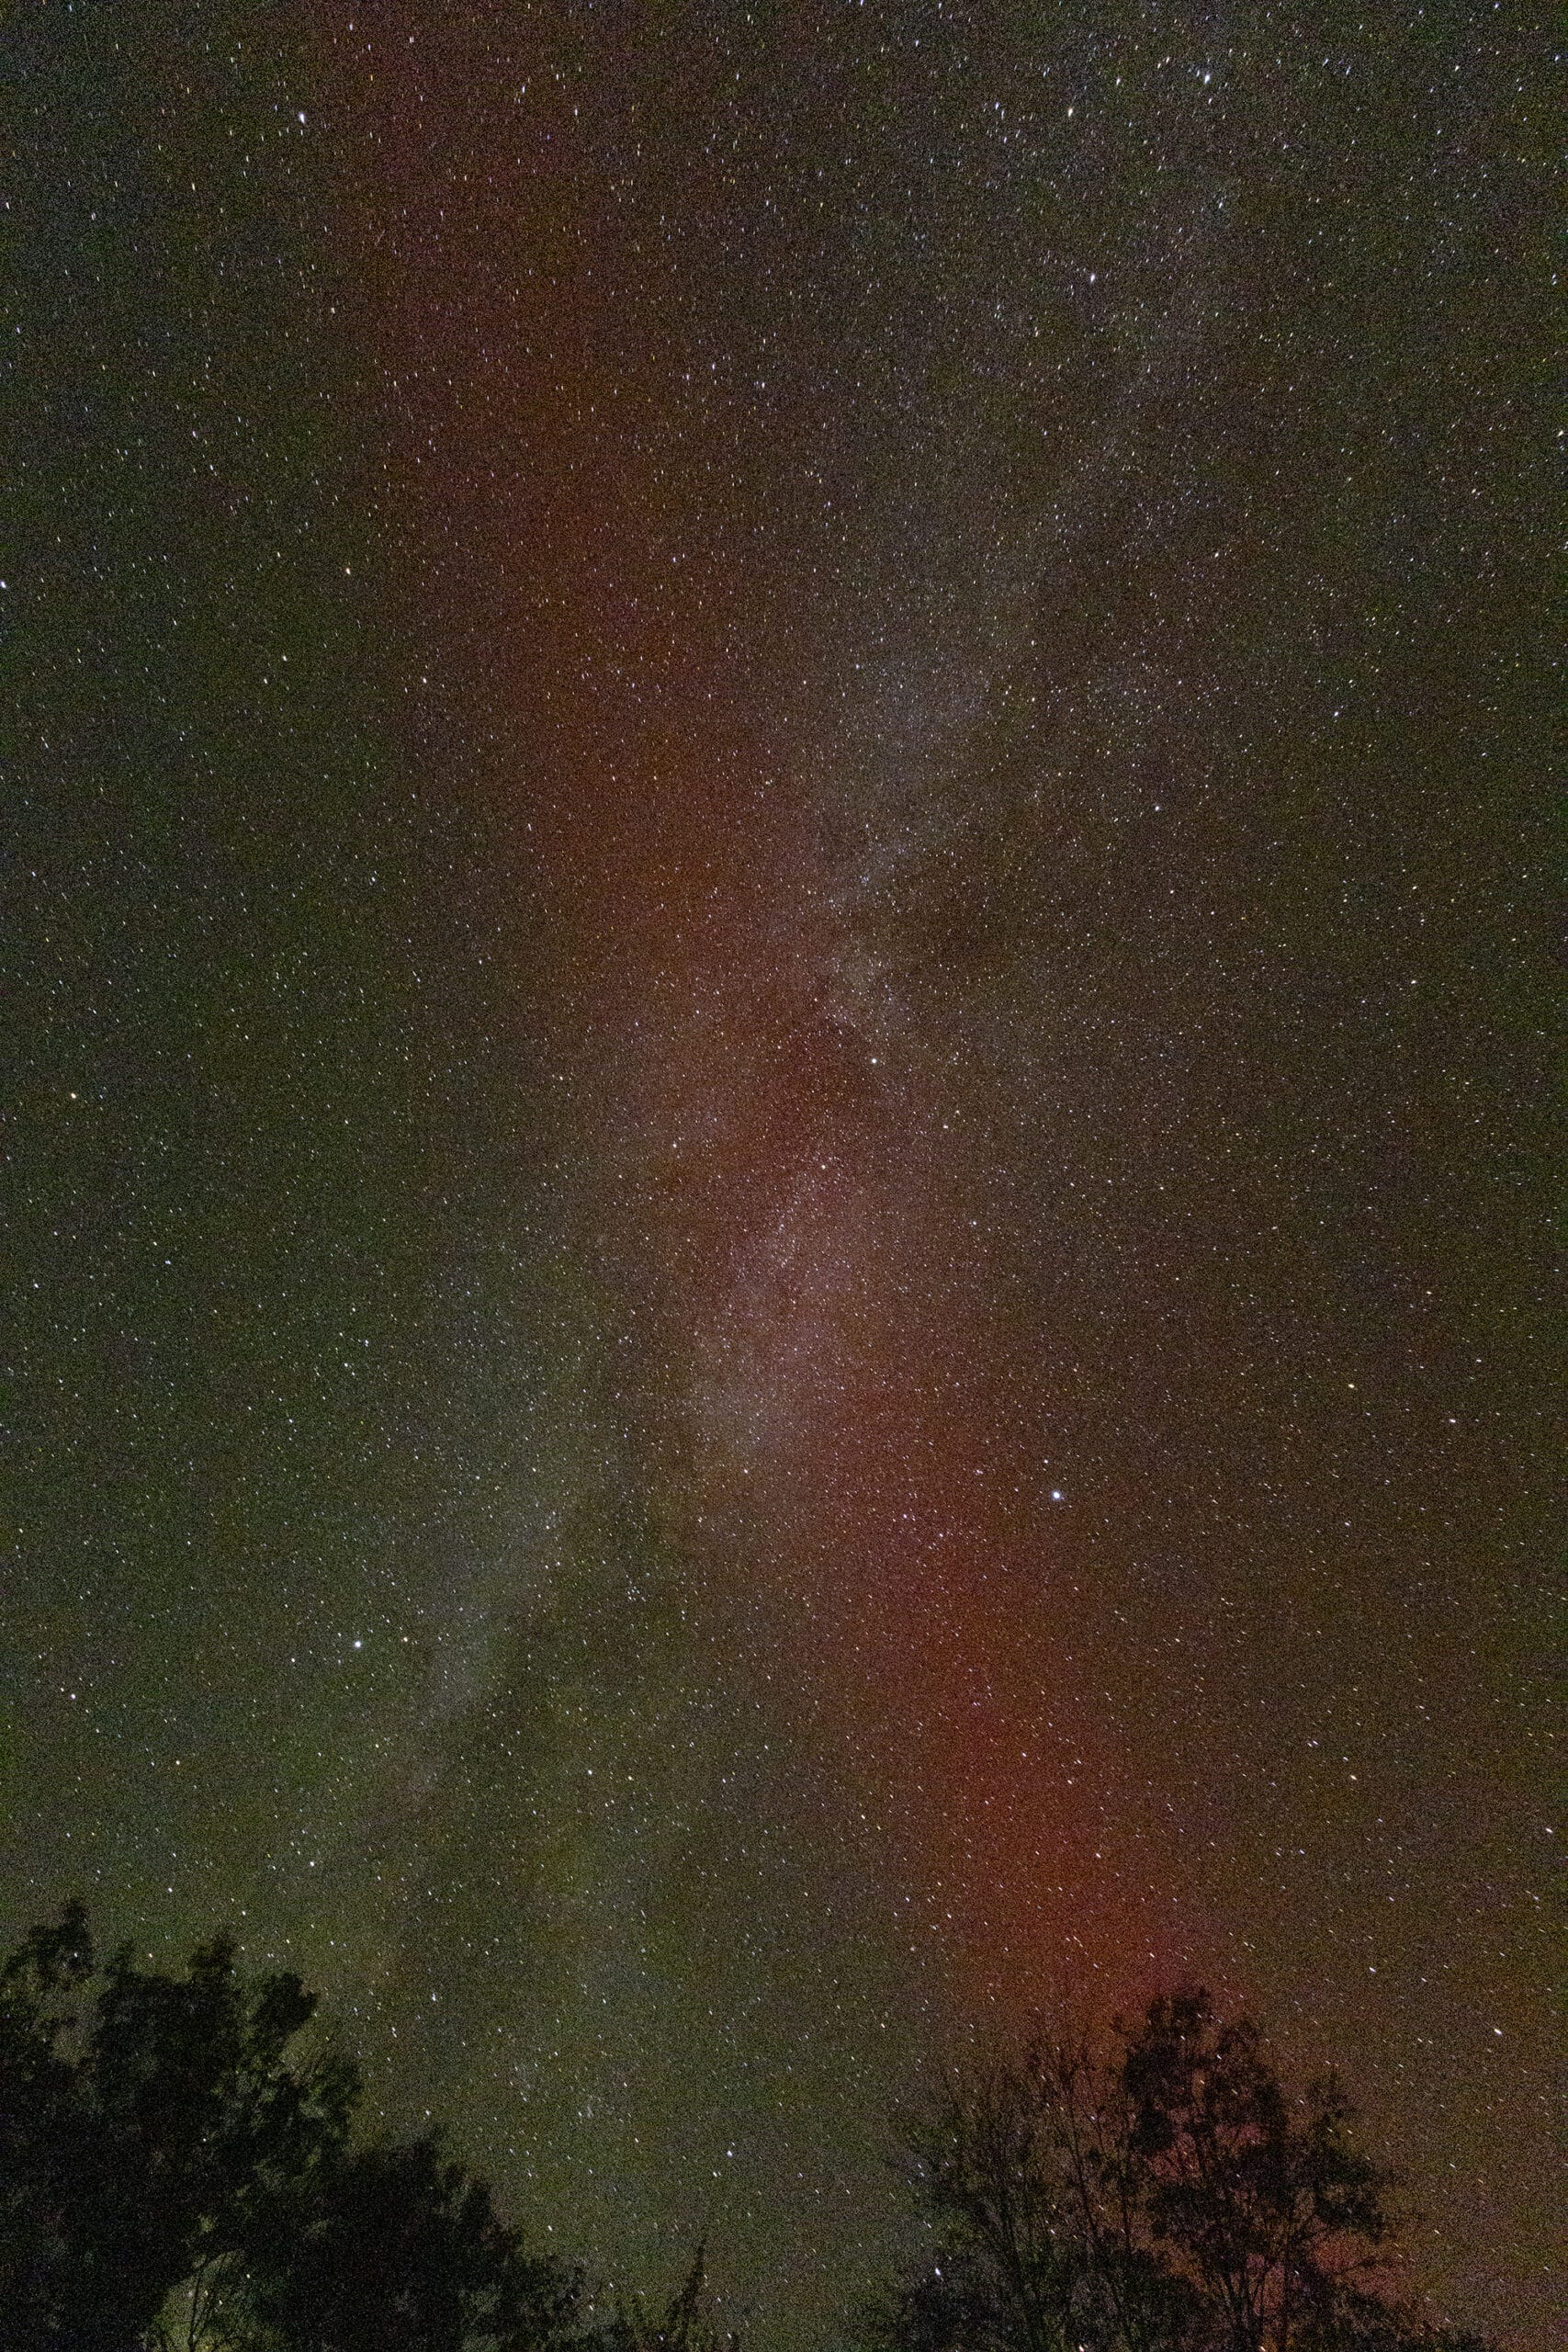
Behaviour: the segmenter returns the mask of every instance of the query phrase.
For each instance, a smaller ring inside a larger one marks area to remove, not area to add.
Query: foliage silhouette
[[[651,2315],[640,2296],[618,2302],[615,2314],[602,2324],[594,2339],[595,2352],[739,2352],[739,2336],[720,2329],[709,2315],[705,2244],[699,2241],[687,2274],[660,2317]]]
[[[495,2214],[488,2188],[443,2157],[434,2139],[353,2147],[349,2130],[359,2087],[354,2067],[328,2049],[297,2050],[317,2004],[292,1973],[272,1973],[247,1988],[237,1976],[231,1942],[220,1938],[195,1952],[184,1977],[138,1968],[121,1949],[98,1971],[84,1908],[71,1904],[55,1923],[34,1928],[0,1971],[0,2352],[119,2352],[179,2345],[243,2352],[547,2352],[577,2341],[580,2275],[551,2257],[530,2257]]]
[[[244,2321],[237,2343],[288,2346],[289,2352],[380,2352],[389,2344],[442,2352],[524,2352],[569,2342],[580,2298],[579,2276],[553,2258],[525,2256],[518,2234],[498,2220],[488,2187],[443,2156],[433,2136],[400,2145],[384,2141],[340,2154],[314,2196],[303,2199],[287,2233],[265,2255],[251,2248],[233,2299]]]
[[[73,1903],[0,1963],[0,2352],[739,2352],[711,2314],[703,2245],[661,2313],[633,2296],[594,2313],[579,2268],[531,2251],[496,2212],[489,2188],[444,2154],[437,2135],[355,2143],[356,2071],[310,2028],[316,2000],[291,1972],[243,1981],[226,1938],[201,1946],[182,1976],[137,1966],[125,1948],[97,1965],[85,1909]],[[1290,2086],[1250,2019],[1220,2020],[1203,1992],[1185,1986],[1116,2026],[1107,2042],[1043,2032],[1022,2051],[952,2075],[908,2129],[908,2173],[931,2247],[865,2319],[864,2340],[886,2352],[1488,2352],[1479,2340],[1438,2329],[1401,2291],[1390,2177],[1355,2143],[1353,2110],[1332,2074]]]
[[[34,1928],[0,1971],[0,2345],[70,2344],[76,2352],[118,2352],[151,2335],[171,2290],[228,2253],[264,2240],[276,2221],[279,2199],[295,2198],[343,2143],[357,2086],[352,2068],[328,2052],[292,2066],[285,2054],[316,2007],[296,1975],[276,1973],[247,1991],[236,1977],[231,1943],[219,1939],[194,1953],[185,1978],[139,1970],[122,1949],[98,1972],[84,1908],[68,1905],[57,1923]]]
[[[1081,2037],[1041,2034],[1017,2057],[997,2059],[953,2076],[908,2129],[908,2176],[933,2245],[867,2320],[868,2340],[890,2352],[1483,2352],[1476,2340],[1438,2330],[1399,2292],[1390,2177],[1353,2143],[1353,2113],[1336,2077],[1324,2074],[1293,2093],[1281,2079],[1253,2022],[1217,2020],[1206,1993],[1190,1986],[1154,2000],[1136,2023],[1119,2022],[1106,2049]]]

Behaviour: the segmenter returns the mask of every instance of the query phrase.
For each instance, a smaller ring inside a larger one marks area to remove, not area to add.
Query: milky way
[[[389,2117],[439,2116],[528,2222],[615,2271],[661,2278],[705,2227],[719,2287],[769,2347],[825,2345],[897,2242],[886,2118],[923,2066],[1055,1999],[1097,2017],[1187,1970],[1260,2008],[1300,2057],[1345,2063],[1425,2213],[1417,2245],[1444,2308],[1524,2346],[1549,2341],[1540,1575],[1551,1517],[1539,1408],[1543,1283],[1540,491],[1545,111],[1530,36],[1456,9],[1321,30],[1259,9],[648,11],[50,11],[7,28],[25,126],[16,198],[26,379],[13,563],[21,1418],[6,1913],[17,1925],[72,1888],[158,1949],[233,1918],[253,1958],[291,1956],[354,2033]]]

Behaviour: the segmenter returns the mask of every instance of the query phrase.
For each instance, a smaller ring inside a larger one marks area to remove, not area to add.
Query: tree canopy
[[[556,2257],[531,2254],[495,2212],[489,2187],[444,2156],[434,2138],[356,2144],[350,2132],[360,2084],[350,2062],[303,2039],[317,2002],[291,1972],[242,1982],[230,1939],[217,1939],[194,1953],[184,1976],[138,1967],[124,1948],[97,1968],[85,1911],[72,1904],[55,1923],[34,1928],[0,1971],[0,2344],[8,2352],[117,2352],[176,2346],[224,2352],[547,2352],[576,2342],[582,2279]]]
[[[1252,2020],[1221,2021],[1203,1990],[1189,1986],[1153,2000],[1138,2021],[1119,2023],[1108,2045],[1042,2032],[1023,2050],[956,2073],[907,2127],[908,2173],[931,2245],[868,2321],[868,2337],[886,2352],[1481,2352],[1475,2340],[1438,2330],[1401,2290],[1390,2176],[1355,2143],[1353,2111],[1336,2075],[1323,2073],[1293,2090],[1281,2076]]]
[[[75,1903],[29,1933],[0,1969],[0,2352],[739,2352],[713,2317],[702,2245],[664,2308],[623,2295],[596,2304],[579,2267],[529,2247],[479,2180],[431,2132],[405,2142],[354,2132],[360,2086],[354,2064],[311,2027],[317,2000],[290,1971],[243,1979],[226,1937],[199,1947],[181,1974],[139,1966],[124,1947],[98,1964],[85,1910]],[[1332,2073],[1292,2085],[1250,2019],[1223,2020],[1201,1989],[1181,1987],[1100,2041],[1056,2031],[951,2075],[907,2125],[906,2165],[927,2249],[863,2318],[858,2341],[878,2352],[1486,2352],[1477,2340],[1438,2329],[1403,2290],[1391,2177],[1357,2143],[1353,2109]]]

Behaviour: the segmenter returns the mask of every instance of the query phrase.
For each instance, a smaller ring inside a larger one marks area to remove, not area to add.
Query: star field
[[[1341,2063],[1423,2214],[1416,2244],[1443,2312],[1534,2352],[1562,2319],[1550,2200],[1547,1260],[1546,34],[1505,9],[1034,8],[144,6],[15,12],[6,24],[16,424],[5,564],[12,1429],[0,1872],[9,1938],[70,1892],[160,1953],[231,1920],[253,1963],[286,1957],[323,1990],[399,2126],[436,2115],[512,2211],[619,2277],[662,2278],[705,2228],[717,2287],[761,2351],[826,2346],[900,2243],[886,2117],[924,2065],[1060,1996],[1100,2016],[1187,1971],[1258,2009],[1301,2058]]]

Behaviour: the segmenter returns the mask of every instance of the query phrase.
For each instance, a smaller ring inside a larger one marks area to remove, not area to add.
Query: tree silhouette
[[[111,1956],[98,1978],[85,1911],[71,1904],[54,1924],[34,1928],[0,1973],[0,2343],[67,2343],[84,2352],[118,2352],[151,2333],[172,2290],[268,2231],[280,2197],[296,2195],[343,2143],[356,2086],[351,2067],[327,2054],[291,2067],[284,2054],[316,2007],[295,1975],[273,1974],[248,1991],[236,1979],[231,1944],[220,1939],[197,1951],[184,1978],[137,1969],[124,1949]]]
[[[1239,2352],[1274,2352],[1353,2341],[1358,2324],[1387,2308],[1379,2296],[1393,2233],[1386,2197],[1392,2182],[1349,2140],[1352,2109],[1334,2075],[1316,2076],[1294,2102],[1288,2098],[1251,2020],[1218,2025],[1203,1994],[1188,1990],[1151,2003],[1141,2030],[1127,2048],[1121,2073],[1132,2110],[1129,2158],[1142,2168],[1142,2205],[1156,2243],[1200,2295],[1216,2341]]]
[[[499,2221],[487,2186],[442,2156],[437,2141],[429,2136],[400,2145],[386,2141],[340,2154],[315,2194],[302,2199],[287,2232],[265,2247],[251,2247],[230,2292],[228,2325],[235,2345],[287,2347],[287,2352],[382,2352],[389,2344],[423,2352],[531,2352],[567,2342],[581,2298],[579,2276],[553,2258],[525,2256],[518,2233]]]
[[[610,2320],[601,2322],[593,2340],[595,2352],[739,2352],[740,2339],[736,2334],[721,2330],[709,2315],[705,2243],[698,2241],[688,2272],[660,2317],[651,2313],[640,2296],[621,2301]]]
[[[1084,2038],[1041,2035],[1021,2053],[953,2075],[907,2130],[909,2177],[934,2245],[867,2322],[870,2339],[891,2352],[1479,2352],[1475,2341],[1438,2329],[1397,2293],[1389,2178],[1353,2142],[1353,2113],[1337,2079],[1325,2074],[1293,2093],[1281,2079],[1254,2023],[1218,2021],[1206,1994],[1190,1986],[1153,2001],[1136,2024],[1119,2024],[1109,2048],[1096,2051]]]
[[[356,2143],[351,2131],[360,2086],[351,2064],[309,2030],[317,2002],[291,1972],[242,1980],[228,1939],[207,1942],[178,1975],[135,1964],[127,1948],[97,1965],[85,1910],[72,1904],[0,1964],[0,2352],[739,2352],[711,2314],[703,2245],[662,2312],[632,2297],[594,2316],[578,2268],[531,2251],[496,2211],[489,2187],[445,2154],[437,2135]],[[1162,1995],[1102,2044],[1059,2033],[950,2077],[907,2130],[908,2171],[931,2245],[865,2322],[864,2339],[888,2352],[1487,2352],[1479,2340],[1438,2329],[1401,2293],[1389,2177],[1355,2142],[1353,2110],[1332,2074],[1291,2086],[1250,2020],[1222,2021],[1200,1989]]]
[[[55,1923],[34,1928],[0,1971],[0,2352],[119,2352],[176,2344],[243,2352],[547,2352],[573,2339],[579,2275],[551,2257],[530,2257],[495,2214],[488,2188],[443,2157],[434,2139],[353,2147],[349,2131],[359,2086],[353,2066],[328,2049],[297,2050],[317,2004],[294,1973],[272,1973],[248,1987],[236,1975],[232,1943],[220,1938],[196,1951],[184,1976],[138,1968],[121,1949],[98,1972],[84,1908],[70,1904]]]

